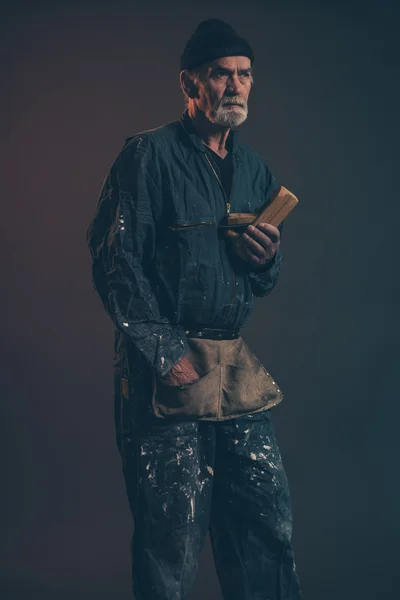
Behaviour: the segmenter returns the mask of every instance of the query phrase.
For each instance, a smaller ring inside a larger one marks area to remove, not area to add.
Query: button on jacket
[[[191,327],[203,327],[229,329],[240,328],[251,314],[253,307],[253,296],[266,296],[274,287],[278,278],[281,260],[280,249],[271,264],[255,269],[236,255],[218,227],[228,212],[256,212],[271,196],[278,185],[262,159],[248,146],[238,141],[238,132],[231,130],[227,142],[233,160],[233,179],[230,197],[228,199],[206,154],[204,145],[193,129],[190,118],[186,110],[180,119],[155,129],[138,133],[128,139],[109,170],[99,197],[97,209],[87,232],[87,239],[93,261],[92,272],[93,284],[115,326],[115,364],[126,361],[130,352],[137,356],[161,378],[190,350],[184,329]]]

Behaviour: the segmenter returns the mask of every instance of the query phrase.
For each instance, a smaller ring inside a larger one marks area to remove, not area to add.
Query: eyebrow
[[[220,66],[216,66],[212,71],[212,73],[214,73],[218,71],[221,71],[230,74],[232,74],[234,71],[225,67]],[[250,73],[252,73],[252,68],[250,67],[248,68],[239,70],[239,74]]]

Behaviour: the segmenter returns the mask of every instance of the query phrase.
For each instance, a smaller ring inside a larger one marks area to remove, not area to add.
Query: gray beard
[[[248,111],[247,105],[245,108],[241,107],[229,107],[219,104],[210,110],[210,115],[212,122],[224,126],[231,128],[232,127],[236,127],[240,125],[247,119]]]

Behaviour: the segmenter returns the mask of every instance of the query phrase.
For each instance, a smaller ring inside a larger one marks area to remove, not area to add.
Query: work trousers
[[[300,600],[301,593],[295,565],[291,540],[292,522],[290,494],[286,475],[277,443],[271,418],[271,410],[219,422],[193,421],[168,422],[158,419],[145,419],[133,422],[129,437],[125,435],[121,445],[125,482],[134,523],[134,531],[131,545],[133,588],[136,600],[185,600],[194,581],[204,540],[209,530],[217,574],[225,600]]]

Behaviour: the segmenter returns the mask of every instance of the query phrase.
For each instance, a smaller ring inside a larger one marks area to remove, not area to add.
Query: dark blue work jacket
[[[240,328],[253,310],[253,295],[265,296],[273,289],[278,278],[281,260],[280,250],[272,263],[261,270],[253,268],[233,253],[230,243],[217,227],[225,220],[227,212],[256,212],[271,196],[277,186],[276,181],[263,161],[252,149],[237,140],[238,132],[231,130],[226,144],[232,153],[233,179],[230,197],[226,195],[201,140],[193,128],[186,110],[180,119],[159,128],[139,133],[127,139],[123,148],[111,167],[102,189],[95,214],[87,232],[87,238],[93,261],[93,284],[115,326],[115,347],[120,348],[122,340],[132,346],[161,377],[186,354],[188,349],[185,329],[189,327]]]

